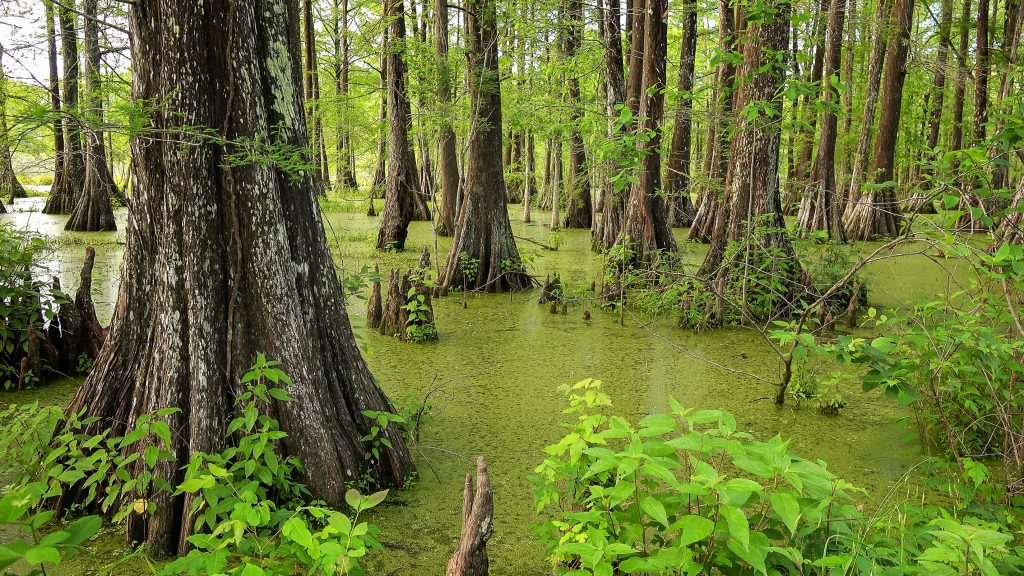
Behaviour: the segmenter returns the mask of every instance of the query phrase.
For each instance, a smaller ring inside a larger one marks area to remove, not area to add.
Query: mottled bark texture
[[[4,46],[0,43],[0,213],[5,213],[5,209],[2,202],[2,198],[8,198],[12,203],[15,198],[21,198],[27,195],[25,190],[18,180],[13,168],[10,137],[7,123],[6,104],[7,91],[6,78],[3,68],[2,60],[4,53]]]
[[[388,124],[388,66],[389,36],[390,26],[386,26],[382,37],[379,69],[380,81],[380,90],[377,138],[377,146],[375,160],[375,168],[371,181],[368,215],[375,216],[374,199],[385,185],[387,156]]]
[[[622,45],[622,33],[620,15],[620,3],[616,0],[610,0],[604,12],[603,22],[604,32],[604,59],[606,102],[606,112],[608,116],[608,140],[619,138],[628,127],[624,126],[617,120],[626,102],[626,85]],[[618,242],[625,211],[625,190],[617,190],[612,180],[608,178],[603,187],[603,205],[598,230],[594,240],[595,246],[603,250],[608,250]],[[620,172],[620,163],[612,159],[607,171],[612,175]]]
[[[375,462],[363,459],[368,447],[360,439],[372,425],[363,415],[363,410],[395,410],[373,379],[356,346],[324,232],[311,175],[303,171],[286,171],[272,162],[238,160],[244,142],[270,138],[278,146],[300,151],[309,149],[303,107],[299,6],[287,0],[186,2],[155,0],[130,5],[133,100],[162,103],[151,112],[147,130],[132,139],[133,196],[118,298],[106,344],[68,410],[100,418],[95,425],[119,437],[139,414],[174,405],[182,411],[166,418],[175,435],[171,449],[175,461],[158,464],[153,473],[175,486],[182,478],[183,466],[196,452],[218,452],[232,440],[224,435],[241,379],[259,351],[282,362],[292,379],[291,402],[273,402],[266,408],[288,435],[280,447],[285,455],[301,458],[311,496],[342,506],[345,489],[365,473],[383,485],[401,485],[414,467],[399,432],[390,426],[383,432],[392,444]],[[153,500],[156,512],[131,516],[127,525],[129,540],[144,541],[150,554],[183,553],[193,527],[188,496],[155,491],[134,496]]]
[[[502,120],[500,75],[498,66],[496,0],[470,0],[467,4],[467,30],[472,124],[470,130],[465,189],[452,246],[439,284],[443,292],[454,286],[489,291],[502,291],[528,288],[533,281],[525,272],[512,232],[506,205],[506,192],[502,161]]]
[[[486,548],[486,544],[493,533],[493,497],[491,484],[484,459],[481,455],[477,460],[476,487],[474,492],[473,474],[467,474],[465,481],[462,523],[462,528],[458,545],[446,569],[445,576],[487,576],[489,564]]]
[[[403,250],[408,233],[408,227],[417,212],[418,186],[418,176],[410,139],[410,131],[412,119],[411,108],[405,83],[406,69],[404,58],[405,36],[405,19],[402,0],[387,0],[387,13],[392,44],[386,52],[387,80],[387,103],[388,152],[386,186],[384,205],[377,242],[377,250]]]
[[[451,73],[448,60],[448,21],[447,0],[435,0],[435,10],[434,19],[435,35],[437,98],[435,106],[439,113],[439,122],[437,163],[439,174],[439,185],[441,196],[437,206],[438,218],[436,229],[439,235],[450,236],[454,234],[456,221],[458,189],[460,180],[455,135],[451,122],[452,98]]]
[[[61,53],[63,64],[63,98],[60,111],[65,149],[60,159],[60,167],[54,178],[49,197],[43,209],[44,214],[70,214],[74,209],[77,196],[84,186],[85,178],[85,160],[82,145],[79,112],[79,81],[80,71],[77,32],[75,23],[74,0],[64,0],[54,6],[60,28],[61,44]]]
[[[569,167],[566,185],[566,207],[564,224],[566,228],[590,228],[592,223],[592,206],[587,161],[581,127],[583,116],[579,78],[577,74],[578,67],[572,64],[566,80],[568,97],[570,131],[569,146]],[[564,13],[564,34],[562,40],[562,51],[564,56],[570,63],[574,61],[582,42],[583,18],[582,0],[567,0]]]
[[[838,194],[836,182],[835,157],[837,139],[839,94],[835,87],[838,83],[842,44],[846,0],[831,0],[828,10],[828,22],[824,48],[825,56],[823,75],[825,81],[821,84],[822,100],[818,150],[812,167],[810,185],[807,193],[802,200],[798,218],[798,229],[803,236],[808,232],[826,231],[829,239],[835,242],[845,242],[845,234],[842,220],[843,206],[846,201],[845,195]]]
[[[666,74],[667,42],[667,0],[646,0],[643,53],[643,89],[640,95],[638,133],[647,135],[637,139],[637,149],[640,155],[641,166],[638,182],[632,189],[626,205],[624,234],[638,261],[647,261],[658,251],[676,251],[676,245],[668,219],[667,201],[661,191],[661,125],[664,113],[664,93]]]
[[[691,157],[693,97],[697,31],[697,8],[695,0],[687,0],[682,7],[683,15],[683,26],[680,51],[680,62],[677,86],[677,96],[679,100],[675,115],[673,134],[669,151],[665,190],[669,204],[669,221],[672,226],[689,226],[693,221],[694,209],[691,197],[691,178],[690,171]]]
[[[735,289],[741,297],[745,317],[772,318],[789,314],[800,290],[801,269],[791,242],[787,235],[781,210],[778,169],[781,133],[781,126],[777,119],[782,107],[781,87],[785,85],[786,53],[788,47],[790,6],[787,1],[773,4],[774,15],[763,22],[747,22],[742,41],[743,60],[737,70],[738,88],[735,105],[736,115],[723,197],[711,245],[700,272],[716,290]],[[753,117],[743,112],[751,102],[774,108],[775,114],[762,112]],[[750,305],[755,293],[762,304],[755,311]],[[717,308],[721,322],[721,307]]]
[[[707,148],[702,168],[703,184],[698,194],[693,221],[688,234],[688,239],[700,242],[710,242],[720,213],[723,185],[728,165],[730,143],[728,125],[732,117],[734,91],[733,86],[736,67],[731,58],[720,59],[716,69],[711,112],[708,119],[706,136]],[[719,0],[719,49],[723,52],[735,50],[736,31],[734,7],[730,0]]]
[[[52,0],[44,0],[46,27],[49,79],[48,89],[50,100],[51,113],[53,118],[52,125],[54,140],[54,163],[53,178],[50,191],[58,189],[58,182],[62,178],[65,149],[62,120],[60,116],[61,103],[60,82],[58,70],[58,56],[56,38],[56,29],[54,7]]]
[[[898,235],[904,219],[897,197],[894,171],[898,131],[900,122],[904,81],[907,73],[906,66],[914,4],[914,0],[896,0],[892,16],[892,31],[885,57],[878,129],[869,176],[873,185],[855,198],[846,213],[844,222],[847,236],[850,240],[861,241],[881,237],[894,237]]]
[[[120,195],[107,162],[102,125],[103,121],[100,66],[99,27],[97,16],[98,0],[82,0],[84,31],[85,94],[83,105],[85,160],[85,180],[83,189],[78,193],[73,212],[64,229],[72,231],[114,231],[116,226],[110,200]]]

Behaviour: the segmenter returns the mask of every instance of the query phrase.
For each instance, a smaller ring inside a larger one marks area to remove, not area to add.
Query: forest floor
[[[688,407],[725,409],[736,415],[738,427],[765,438],[778,434],[790,440],[796,454],[827,462],[831,470],[869,492],[862,498],[868,511],[909,495],[902,481],[924,457],[897,422],[906,415],[891,401],[852,385],[841,391],[848,406],[836,417],[821,415],[811,405],[776,407],[772,402],[781,364],[759,333],[744,329],[720,329],[697,334],[677,327],[674,319],[641,316],[626,310],[622,327],[618,313],[601,310],[588,288],[602,277],[601,257],[591,251],[589,230],[563,230],[552,237],[546,212],[534,211],[534,224],[521,223],[521,206],[509,206],[515,234],[545,244],[561,244],[555,252],[519,240],[520,251],[531,255],[530,272],[539,277],[558,271],[571,293],[585,298],[560,315],[537,303],[538,291],[498,295],[452,295],[434,300],[439,342],[429,344],[404,343],[366,330],[364,300],[350,297],[347,309],[373,374],[395,404],[418,403],[431,389],[431,417],[415,449],[420,479],[409,489],[392,493],[370,520],[379,525],[387,554],[376,554],[366,563],[369,574],[440,575],[459,536],[463,480],[477,454],[487,457],[495,495],[495,533],[488,547],[494,576],[547,573],[545,550],[530,528],[536,521],[529,475],[544,456],[543,448],[563,435],[561,411],[565,405],[557,386],[588,378],[601,379],[619,414],[632,420],[667,408],[669,396]],[[17,227],[46,235],[54,248],[42,262],[62,278],[64,291],[74,293],[86,244],[97,247],[94,294],[101,321],[108,322],[117,293],[126,211],[119,209],[117,233],[64,233],[65,217],[38,213],[39,198],[16,201],[13,213],[0,217]],[[405,252],[385,255],[374,251],[378,219],[365,216],[365,203],[332,201],[325,212],[326,230],[341,274],[347,275],[378,262],[383,274],[391,267],[412,268],[426,246],[436,262],[434,237],[428,222],[413,222]],[[879,309],[902,308],[952,288],[949,281],[968,282],[968,274],[949,263],[916,255],[871,264],[866,273],[871,305]],[[115,529],[109,529],[87,552],[67,565],[65,573],[105,573],[102,568],[128,552]],[[21,393],[0,393],[0,403],[21,402],[65,403],[71,397],[80,381],[66,379]],[[675,230],[687,262],[699,266],[707,247],[685,242],[685,229]],[[114,573],[138,574],[145,566],[132,562],[115,568]],[[451,239],[439,238],[435,247],[443,262]],[[814,249],[808,241],[797,246],[808,254]],[[862,254],[878,245],[857,245]]]

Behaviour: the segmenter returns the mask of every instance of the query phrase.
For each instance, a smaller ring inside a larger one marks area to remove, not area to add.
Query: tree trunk
[[[387,73],[388,131],[388,153],[386,187],[383,210],[377,242],[377,250],[403,250],[408,233],[408,224],[416,217],[418,189],[416,165],[410,142],[411,112],[405,81],[404,45],[405,41],[405,19],[402,0],[387,0],[387,14],[391,36],[395,45],[386,52]]]
[[[818,95],[805,95],[804,100],[807,116],[806,125],[801,121],[799,133],[800,146],[796,169],[797,186],[802,182],[807,182],[810,178],[812,165],[811,161],[815,140],[817,113],[816,107],[809,105],[812,99],[817,99]],[[824,60],[826,56],[825,41],[830,4],[830,0],[819,0],[816,6],[814,44],[814,55],[811,67],[809,80],[813,86],[820,88],[823,74]],[[792,203],[788,206],[784,202],[783,207],[784,213],[791,213]]]
[[[903,90],[914,6],[914,0],[896,0],[891,21],[893,33],[890,38],[885,59],[878,131],[870,170],[871,188],[856,199],[846,215],[845,224],[847,236],[853,241],[863,241],[879,237],[894,237],[898,235],[904,219],[897,199],[894,170],[896,146],[901,114]]]
[[[621,124],[618,120],[621,110],[625,109],[627,100],[624,64],[622,50],[622,35],[619,0],[608,0],[603,20],[604,32],[604,60],[606,92],[606,112],[608,116],[608,139],[612,141],[620,139],[629,127]],[[596,240],[601,249],[608,250],[618,242],[625,214],[625,203],[626,189],[609,178],[604,187],[603,209]],[[620,163],[615,163],[609,167],[610,174],[618,174],[621,170]]]
[[[846,0],[832,0],[828,12],[827,37],[825,45],[824,80],[821,84],[822,96],[821,129],[817,155],[812,169],[810,186],[807,194],[802,201],[798,221],[798,229],[802,232],[826,231],[830,240],[840,243],[845,241],[842,219],[842,205],[846,202],[845,196],[837,193],[835,166],[835,156],[838,122],[836,111],[839,97],[834,82],[838,84]]]
[[[61,32],[61,49],[64,73],[63,86],[64,97],[61,107],[65,148],[61,164],[61,177],[55,179],[43,212],[47,214],[70,214],[74,209],[77,198],[85,184],[85,165],[78,114],[79,80],[80,71],[77,36],[74,15],[74,0],[62,0],[55,8]]]
[[[661,160],[660,149],[662,122],[664,111],[664,91],[666,78],[667,24],[665,19],[668,8],[667,0],[647,0],[645,12],[643,54],[643,87],[640,94],[641,103],[639,112],[638,135],[647,133],[648,137],[638,137],[637,142],[641,165],[638,183],[633,186],[627,201],[624,225],[625,241],[629,243],[638,261],[647,261],[659,250],[675,252],[676,246],[668,218],[667,202],[661,192]]]
[[[486,544],[493,533],[493,498],[491,484],[484,459],[481,455],[477,460],[476,487],[475,494],[473,487],[473,475],[468,473],[465,480],[462,525],[458,546],[450,560],[444,576],[487,576],[489,567]]]
[[[766,20],[747,22],[742,43],[744,57],[736,76],[747,79],[738,89],[735,105],[736,115],[723,198],[711,245],[700,272],[716,287],[740,285],[744,318],[771,319],[789,314],[798,294],[801,269],[792,245],[787,235],[781,210],[778,172],[781,128],[776,118],[782,107],[781,93],[785,82],[785,62],[776,55],[788,49],[790,6],[786,1],[773,5],[774,14]],[[754,101],[775,109],[775,115],[760,114],[752,118],[743,112]],[[751,308],[750,293],[759,293],[762,304],[756,310]],[[739,245],[730,258],[725,258],[730,244]]]
[[[83,189],[79,192],[74,210],[64,229],[72,231],[114,231],[116,227],[111,200],[119,194],[107,162],[102,127],[103,118],[100,69],[99,26],[97,18],[97,0],[84,0],[82,6],[84,26],[85,74],[86,78],[83,116],[85,121],[85,180]]]
[[[851,200],[855,201],[860,198],[870,151],[871,138],[875,115],[875,110],[883,68],[883,62],[886,57],[886,41],[888,37],[891,20],[888,16],[887,10],[892,0],[878,0],[878,6],[875,20],[876,24],[875,35],[869,62],[860,130],[853,168],[850,177],[848,195]]]
[[[379,104],[379,119],[377,139],[376,166],[371,182],[370,203],[368,215],[374,216],[375,212],[373,204],[373,199],[385,184],[386,172],[388,129],[388,96],[389,86],[388,77],[389,25],[384,30],[381,47],[380,70],[381,88]]]
[[[335,61],[335,94],[341,109],[337,123],[335,136],[336,140],[336,152],[335,181],[343,189],[356,189],[358,185],[355,170],[355,158],[351,143],[349,99],[349,74],[350,70],[349,53],[350,42],[349,37],[349,0],[334,0],[333,11],[333,33]]]
[[[304,120],[298,4],[284,0],[266,0],[242,3],[219,0],[202,4],[169,1],[132,3],[129,12],[134,100],[162,102],[150,119],[153,129],[132,137],[134,191],[118,298],[107,340],[93,369],[68,408],[99,419],[94,426],[120,437],[140,414],[172,406],[182,411],[164,418],[175,433],[170,449],[175,461],[157,464],[153,475],[175,486],[182,480],[185,466],[197,452],[218,453],[230,440],[224,429],[232,416],[232,400],[241,390],[240,380],[259,351],[279,361],[291,377],[290,402],[271,401],[267,413],[278,420],[287,437],[282,442],[283,455],[300,458],[311,497],[341,507],[346,489],[365,473],[384,485],[401,485],[414,467],[399,432],[392,426],[382,432],[390,442],[376,462],[364,459],[369,448],[361,439],[373,424],[362,411],[395,411],[373,379],[356,346],[324,231],[310,173],[262,161],[224,163],[225,156],[243,156],[242,142],[265,139],[291,149],[308,149],[309,141]],[[155,502],[155,512],[128,518],[129,541],[144,541],[150,554],[184,553],[193,528],[192,497],[157,490],[132,496]]]
[[[972,145],[977,146],[985,146],[987,137],[989,72],[989,0],[979,0],[976,27],[976,51],[975,56]],[[990,208],[982,197],[973,189],[977,186],[984,185],[976,178],[971,178],[970,182],[965,183],[958,209],[961,213],[956,225],[956,229],[967,232],[979,232],[987,230],[988,226],[979,216],[989,213]]]
[[[57,33],[56,29],[54,5],[52,0],[44,0],[46,27],[49,74],[48,90],[50,99],[51,114],[53,118],[52,125],[55,151],[53,177],[51,187],[51,191],[62,188],[61,180],[63,179],[63,165],[65,153],[65,146],[61,113],[61,104],[60,81],[58,69],[58,56],[56,40]]]
[[[939,35],[939,44],[935,67],[932,95],[928,112],[928,134],[926,142],[926,152],[928,161],[922,170],[922,174],[927,178],[931,177],[932,171],[929,165],[934,162],[937,156],[937,149],[940,133],[946,83],[946,72],[952,23],[952,13],[953,9],[952,0],[942,0],[941,8],[942,12],[938,31]],[[925,199],[924,202],[932,203]]]
[[[326,190],[330,188],[329,171],[325,158],[326,147],[323,138],[322,121],[319,109],[319,94],[320,90],[319,81],[318,58],[315,34],[315,25],[312,6],[314,0],[302,0],[302,16],[304,68],[304,91],[306,106],[306,116],[310,134],[312,152],[311,159],[314,181],[319,194],[325,194]]]
[[[454,235],[457,208],[456,203],[460,179],[458,166],[455,134],[450,119],[453,113],[452,104],[451,72],[448,61],[448,23],[447,0],[436,0],[434,20],[435,32],[437,99],[436,106],[439,112],[438,159],[439,179],[441,199],[438,205],[438,219],[437,232],[443,236]]]
[[[525,272],[514,240],[506,206],[507,200],[502,162],[502,129],[501,88],[497,44],[497,21],[495,0],[470,0],[467,4],[467,35],[469,39],[468,70],[470,77],[472,121],[466,170],[465,194],[458,218],[457,229],[444,271],[439,282],[442,292],[454,286],[493,292],[529,288],[533,282]]]
[[[557,230],[561,228],[561,223],[559,215],[561,203],[561,193],[563,177],[562,150],[562,140],[560,134],[551,141],[553,146],[551,154],[552,168],[552,175],[550,185],[550,208],[551,212],[550,229]]]
[[[567,0],[565,12],[565,32],[562,44],[562,52],[570,67],[567,83],[570,127],[569,150],[569,169],[566,184],[566,208],[564,224],[566,228],[591,228],[592,208],[586,154],[581,129],[583,115],[579,77],[577,76],[579,67],[575,61],[582,39],[582,31],[584,26],[582,0]]]
[[[964,4],[959,27],[958,60],[958,67],[954,95],[953,118],[950,137],[950,151],[960,151],[963,147],[963,117],[967,79],[968,75],[966,58],[969,45],[971,9],[971,0],[964,0]]]
[[[850,134],[853,117],[853,106],[856,84],[854,76],[854,67],[856,48],[858,43],[857,32],[857,8],[858,0],[849,0],[848,11],[847,41],[845,46],[844,65],[845,90],[842,95],[842,100],[844,112],[842,134],[846,135]],[[852,162],[853,154],[844,145],[843,164],[843,170],[844,178],[848,178],[852,169]],[[841,195],[846,196],[848,181],[841,186],[836,186],[841,188]]]
[[[27,196],[25,189],[18,180],[13,167],[6,111],[7,85],[7,79],[3,69],[2,59],[4,54],[4,46],[0,43],[0,199],[7,197],[12,203],[15,198],[22,198]],[[0,214],[5,212],[2,202],[0,200]]]
[[[714,231],[718,224],[717,219],[720,212],[724,178],[727,170],[730,144],[728,124],[732,117],[733,105],[733,85],[735,74],[735,65],[731,59],[726,58],[719,61],[716,71],[712,100],[713,106],[708,122],[706,137],[707,147],[702,171],[705,183],[699,192],[693,222],[688,233],[688,239],[700,242],[710,242]],[[735,50],[736,23],[733,5],[728,0],[719,0],[719,48],[723,53]]]
[[[679,103],[675,116],[674,130],[670,148],[665,190],[670,203],[669,218],[671,226],[689,226],[693,221],[694,209],[690,194],[690,180],[693,94],[696,52],[696,40],[697,8],[694,0],[688,0],[683,6],[683,26],[680,53],[680,62],[677,87]]]

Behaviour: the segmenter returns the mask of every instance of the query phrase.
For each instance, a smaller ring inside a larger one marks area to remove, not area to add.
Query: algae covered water
[[[552,233],[545,225],[520,223],[518,207],[511,208],[514,231],[536,277],[558,272],[580,301],[557,315],[537,303],[537,291],[498,295],[452,295],[434,300],[439,342],[413,345],[364,330],[365,307],[361,298],[349,298],[349,314],[373,374],[395,403],[420,402],[430,390],[431,420],[423,429],[415,450],[420,478],[411,488],[393,493],[373,517],[387,551],[368,561],[370,574],[440,575],[457,540],[460,525],[463,481],[477,454],[486,457],[494,485],[496,531],[488,547],[493,575],[547,573],[544,549],[529,528],[536,520],[529,476],[543,457],[543,447],[561,438],[563,399],[556,387],[586,378],[601,379],[619,414],[635,420],[650,412],[666,409],[671,396],[687,407],[724,409],[736,414],[738,426],[764,437],[778,434],[791,440],[796,454],[827,462],[832,471],[870,492],[866,504],[876,503],[921,459],[896,422],[905,415],[886,399],[853,388],[842,391],[848,405],[837,417],[822,416],[810,406],[777,408],[771,401],[780,372],[780,361],[758,332],[742,329],[722,329],[697,334],[678,328],[672,318],[656,319],[627,312],[622,316],[599,308],[589,285],[602,277],[600,257],[590,250],[590,231],[575,230]],[[44,234],[52,247],[42,263],[61,278],[65,291],[74,292],[86,244],[97,247],[94,295],[101,321],[109,321],[117,295],[126,213],[119,210],[117,233],[63,233],[66,216],[41,215],[29,199],[16,202],[13,213],[0,217],[14,226]],[[325,227],[341,274],[347,275],[378,262],[381,269],[413,266],[424,247],[444,261],[450,241],[434,237],[428,222],[412,223],[406,252],[384,255],[373,250],[378,220],[356,212],[336,211],[325,213]],[[881,308],[906,306],[966,280],[966,275],[920,255],[875,263],[866,272],[872,305]],[[112,531],[67,568],[71,573],[112,563],[124,552],[123,541]],[[73,394],[78,382],[68,379],[22,393],[2,393],[0,401],[63,403]],[[698,265],[706,247],[682,242],[686,230],[676,230],[687,261]],[[550,221],[543,212],[537,211],[536,222]],[[559,249],[545,250],[524,238]],[[130,564],[117,569],[136,574]]]

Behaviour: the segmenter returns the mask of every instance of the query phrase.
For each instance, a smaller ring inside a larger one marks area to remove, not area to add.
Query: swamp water
[[[665,410],[670,396],[688,407],[725,409],[736,415],[738,427],[766,438],[780,433],[802,457],[825,460],[832,471],[870,492],[865,504],[874,505],[922,458],[895,422],[905,414],[888,400],[853,387],[841,391],[849,406],[836,417],[821,416],[811,405],[775,407],[771,400],[782,366],[757,332],[726,328],[697,334],[677,328],[673,319],[654,320],[625,313],[625,326],[619,326],[619,314],[580,304],[570,306],[567,315],[551,314],[533,291],[508,295],[453,295],[433,301],[440,341],[429,344],[404,343],[366,330],[364,300],[349,298],[349,313],[373,374],[395,403],[418,402],[433,388],[431,422],[424,427],[416,451],[419,479],[409,490],[393,491],[369,521],[378,524],[387,552],[367,558],[368,574],[442,575],[460,529],[463,481],[477,454],[485,455],[492,478],[495,502],[495,533],[488,546],[494,576],[549,573],[542,546],[529,529],[536,519],[528,476],[543,458],[543,447],[560,438],[564,398],[555,388],[586,378],[601,379],[618,413],[634,421],[651,412]],[[16,201],[11,214],[0,217],[16,227],[40,233],[50,239],[54,248],[44,260],[70,294],[76,289],[85,245],[95,245],[94,296],[101,321],[108,322],[116,298],[127,211],[118,211],[118,233],[65,233],[66,216],[41,215],[39,198]],[[357,203],[360,212],[326,212],[325,225],[340,274],[351,274],[378,261],[382,274],[392,267],[412,268],[425,246],[434,254],[435,244],[429,222],[413,222],[405,252],[385,255],[374,251],[378,219],[362,215],[363,203]],[[523,225],[516,206],[510,208],[515,235],[544,243],[561,243],[556,252],[519,240],[520,251],[532,255],[531,272],[541,278],[558,271],[570,290],[590,297],[590,282],[601,279],[601,259],[591,251],[589,231],[562,231],[552,238],[546,212],[534,211],[536,223]],[[873,263],[867,273],[871,304],[879,308],[903,307],[950,288],[950,277],[964,282],[967,273],[946,268],[921,255]],[[109,528],[90,550],[70,563],[65,573],[95,573],[127,552],[116,528]],[[69,379],[17,394],[0,392],[0,402],[65,403],[80,382]],[[707,247],[683,242],[686,230],[675,230],[687,260],[698,266]],[[113,572],[139,574],[145,566],[131,561]],[[436,244],[443,264],[451,240],[439,237]],[[584,309],[591,310],[591,320],[582,320]]]

